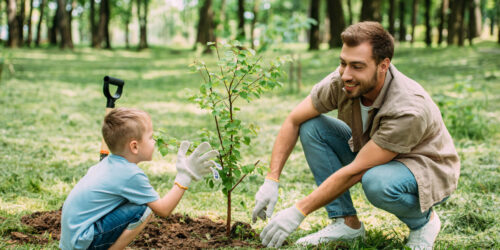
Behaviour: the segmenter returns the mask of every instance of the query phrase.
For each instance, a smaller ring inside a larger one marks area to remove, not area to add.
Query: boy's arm
[[[182,197],[185,191],[186,190],[182,189],[176,185],[173,186],[173,187],[164,197],[152,202],[148,203],[147,204],[155,214],[160,215],[158,216],[166,217],[170,215],[177,205]]]

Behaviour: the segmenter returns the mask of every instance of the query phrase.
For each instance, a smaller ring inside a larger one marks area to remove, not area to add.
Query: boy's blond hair
[[[102,128],[103,137],[108,147],[113,154],[118,154],[123,152],[127,143],[133,140],[141,141],[143,135],[148,125],[148,121],[150,120],[150,116],[144,111],[132,108],[121,108],[112,109],[113,110],[105,116]]]

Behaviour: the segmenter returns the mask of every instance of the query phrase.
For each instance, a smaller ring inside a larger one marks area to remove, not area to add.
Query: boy
[[[62,209],[60,249],[123,249],[137,236],[151,218],[151,210],[159,216],[167,216],[173,211],[191,182],[198,180],[210,171],[210,166],[214,164],[210,159],[218,155],[217,151],[211,149],[209,143],[201,143],[190,156],[186,156],[190,143],[185,141],[181,143],[178,153],[176,167],[178,172],[172,189],[161,200],[158,194],[153,188],[145,174],[136,164],[142,161],[151,161],[154,148],[153,128],[151,119],[147,113],[136,109],[122,108],[113,109],[105,118],[102,129],[104,139],[112,154],[88,170],[87,174],[79,181],[67,197]]]

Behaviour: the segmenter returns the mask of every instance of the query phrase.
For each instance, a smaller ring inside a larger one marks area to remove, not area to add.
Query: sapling
[[[207,129],[201,131],[201,140],[210,142],[213,148],[220,152],[216,162],[221,168],[218,173],[220,175],[222,191],[227,196],[227,210],[226,233],[230,237],[231,225],[231,194],[247,175],[251,173],[256,169],[258,162],[246,164],[241,163],[242,156],[240,151],[242,144],[250,146],[252,138],[257,135],[257,127],[251,123],[243,123],[238,116],[240,110],[239,106],[258,98],[265,92],[283,85],[277,80],[282,76],[281,66],[286,63],[286,58],[278,58],[269,62],[262,57],[256,54],[254,50],[244,47],[237,41],[231,41],[227,43],[207,43],[210,47],[216,51],[217,64],[212,67],[207,66],[202,60],[196,60],[191,66],[193,71],[201,75],[202,81],[198,93],[189,99],[203,109],[209,111],[214,121],[215,131]],[[172,145],[176,145],[176,140],[171,138],[158,136],[158,144],[162,155],[173,149]],[[212,178],[207,178],[206,182],[212,189],[216,184]]]

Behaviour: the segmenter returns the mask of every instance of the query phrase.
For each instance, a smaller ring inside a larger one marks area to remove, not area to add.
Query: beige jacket
[[[319,112],[325,113],[338,108],[338,118],[346,123],[352,129],[352,137],[349,143],[352,151],[357,152],[371,139],[379,146],[387,150],[398,153],[394,160],[400,161],[410,169],[416,179],[418,186],[421,211],[425,211],[448,196],[456,189],[460,172],[460,161],[451,137],[444,124],[439,109],[428,94],[418,83],[402,74],[391,64],[382,89],[372,106],[373,108],[369,113],[370,126],[364,134],[361,115],[359,98],[351,99],[347,98],[344,93],[338,70],[333,72],[313,87],[310,95],[314,106]]]

